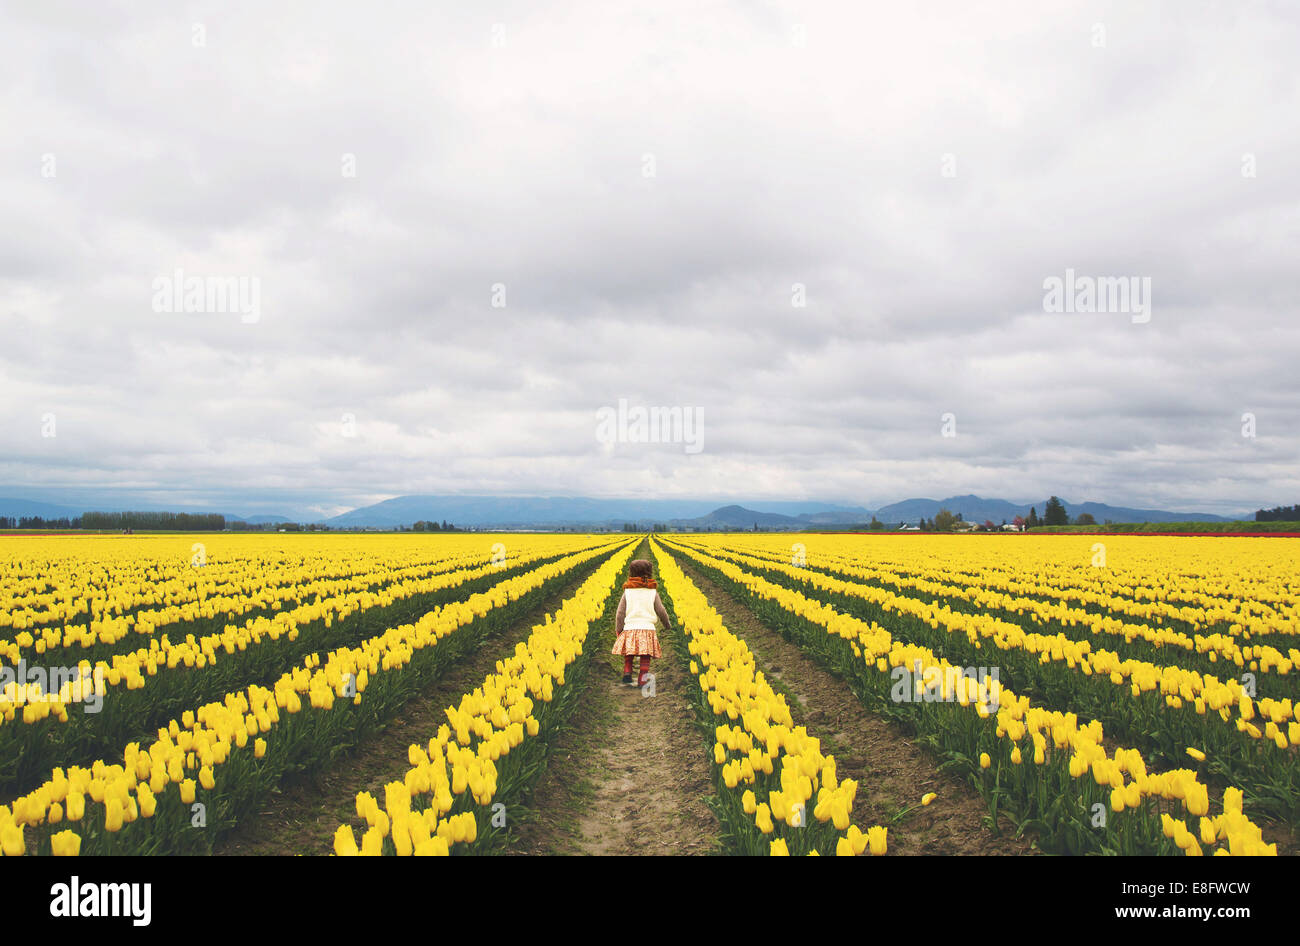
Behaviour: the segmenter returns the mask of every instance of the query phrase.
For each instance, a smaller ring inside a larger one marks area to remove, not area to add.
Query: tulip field
[[[736,536],[665,539],[666,549],[705,570],[846,679],[867,705],[904,723],[971,778],[994,812],[1000,807],[1038,836],[1042,849],[1066,853],[1163,854],[1277,854],[1277,843],[1266,843],[1256,816],[1291,827],[1300,809],[1300,679],[1300,564],[1291,541],[1108,536],[1103,547],[1090,537],[806,537],[794,550],[787,536]]]
[[[935,768],[971,787],[991,815],[1051,854],[1270,855],[1288,847],[1300,809],[1300,546],[1290,539],[1069,535],[918,536],[813,534],[215,534],[0,538],[0,852],[4,855],[211,854],[291,781],[347,766],[406,708],[477,653],[495,662],[438,712],[437,724],[393,756],[384,788],[348,794],[349,816],[330,822],[327,848],[302,854],[425,855],[509,853],[559,739],[602,678],[592,670],[608,656],[613,616],[632,557],[649,557],[674,625],[664,636],[681,668],[680,707],[697,731],[722,850],[739,855],[888,855],[891,824],[855,821],[855,800],[873,788],[846,774],[833,748],[802,724],[737,625],[730,627],[720,611],[741,606],[842,683],[863,708],[925,747]]]

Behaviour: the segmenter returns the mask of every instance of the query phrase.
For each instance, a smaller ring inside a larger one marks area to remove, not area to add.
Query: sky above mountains
[[[1132,506],[1226,513],[1296,501],[1300,491],[1299,323],[1300,163],[1299,12],[1279,5],[937,4],[858,9],[841,3],[664,3],[637,10],[593,3],[462,5],[293,3],[192,8],[146,3],[8,5],[0,18],[0,118],[10,130],[0,144],[0,493],[65,501],[110,490],[145,502],[325,516],[404,493],[819,499],[874,508],[910,495],[1066,496]],[[1149,279],[1149,311],[1047,311],[1045,282],[1075,276]],[[620,405],[673,408],[688,422],[652,443],[632,416],[601,426]],[[175,311],[198,278],[197,311]]]

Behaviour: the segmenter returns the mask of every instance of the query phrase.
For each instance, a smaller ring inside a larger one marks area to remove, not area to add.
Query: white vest
[[[624,591],[626,606],[623,629],[654,629],[658,623],[658,617],[654,607],[655,600],[657,593],[656,589],[638,588],[629,588]]]

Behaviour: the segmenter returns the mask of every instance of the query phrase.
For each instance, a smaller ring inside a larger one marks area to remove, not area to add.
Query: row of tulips
[[[838,778],[835,760],[803,726],[795,726],[787,702],[767,682],[745,642],[730,632],[704,595],[657,542],[652,543],[663,595],[687,640],[691,671],[690,696],[703,723],[713,729],[713,775],[719,791],[716,807],[733,851],[742,854],[885,854],[887,847],[887,828],[877,825],[864,832],[849,820],[858,787],[856,780]]]
[[[1141,621],[1198,632],[1223,627],[1234,637],[1249,638],[1294,635],[1298,616],[1295,595],[1285,579],[1285,567],[1262,572],[1253,566],[1212,579],[1193,563],[1185,573],[1167,566],[1154,575],[1144,562],[1133,562],[1130,568],[1103,567],[1100,561],[1094,564],[1094,539],[1079,547],[1084,556],[1067,566],[1048,563],[1039,558],[1006,561],[1002,554],[984,555],[980,563],[963,566],[944,556],[919,562],[906,556],[900,561],[884,562],[872,559],[870,563],[896,578],[950,582],[995,594],[1052,602],[1063,602],[1097,615],[1123,614]],[[844,564],[867,564],[853,541],[830,542],[820,544],[815,556],[819,564],[836,560]],[[1151,543],[1151,537],[1107,540],[1121,561],[1127,561],[1134,542]]]
[[[282,636],[294,638],[299,626],[321,618],[330,623],[371,607],[385,606],[412,596],[460,586],[474,579],[499,573],[501,567],[478,554],[462,565],[447,570],[436,566],[431,572],[395,578],[377,586],[378,576],[370,576],[360,587],[349,583],[321,595],[319,588],[309,593],[315,599],[286,611],[273,606],[274,616],[246,620],[242,626],[228,623],[219,631],[197,637],[191,633],[175,642],[166,634],[128,653],[112,655],[108,660],[92,661],[84,657],[74,663],[81,671],[81,679],[65,682],[65,693],[46,692],[38,683],[8,685],[0,694],[0,723],[13,721],[16,714],[31,706],[31,713],[22,713],[24,723],[52,714],[57,716],[72,700],[73,688],[80,682],[92,680],[95,669],[103,671],[110,687],[125,683],[128,689],[141,688],[145,676],[154,676],[160,668],[201,667],[216,662],[223,651],[227,656],[267,638],[274,640]],[[563,554],[549,545],[521,555],[510,564],[515,566]],[[562,551],[575,551],[574,542]],[[577,545],[591,547],[589,541]]]
[[[1221,668],[1220,660],[1270,677],[1260,683],[1274,688],[1278,696],[1300,696],[1300,675],[1290,672],[1300,664],[1300,648],[1291,645],[1284,652],[1268,643],[1254,643],[1221,631],[1203,634],[1178,630],[1158,622],[1155,626],[1125,621],[1106,611],[1091,611],[1054,600],[1019,596],[972,584],[951,580],[951,576],[901,575],[889,567],[866,563],[823,552],[806,567],[886,591],[893,589],[908,597],[920,597],[966,613],[989,614],[1011,623],[1040,625],[1088,650],[1091,645],[1086,636],[1123,648],[1127,654],[1165,662],[1165,651],[1179,651],[1180,665],[1208,673]],[[731,544],[727,548],[767,561],[789,563],[790,556]]]
[[[422,573],[429,574],[464,567],[473,561],[467,554],[443,555],[392,573],[379,573],[364,563],[333,560],[273,565],[255,560],[172,565],[176,576],[149,581],[115,583],[122,576],[115,572],[108,577],[111,586],[101,591],[84,582],[70,584],[25,602],[12,604],[8,624],[13,637],[0,642],[0,656],[9,661],[51,654],[51,659],[75,655],[95,660],[132,635],[151,638],[160,628],[175,633],[175,625],[199,625],[204,621],[278,609],[284,602],[347,590],[359,590]],[[135,567],[148,567],[148,560],[141,560]],[[65,581],[77,582],[75,575]]]
[[[760,618],[803,646],[811,655],[844,676],[866,705],[910,725],[951,767],[966,771],[989,803],[993,816],[1001,804],[1018,819],[1022,828],[1035,830],[1044,849],[1067,853],[1171,854],[1180,850],[1166,832],[1171,819],[1190,831],[1183,818],[1207,818],[1214,826],[1214,854],[1276,854],[1276,845],[1265,844],[1260,828],[1240,811],[1240,794],[1231,788],[1225,794],[1221,813],[1211,817],[1209,790],[1191,768],[1150,773],[1139,751],[1118,746],[1111,751],[1100,721],[1082,722],[1075,714],[1044,709],[994,681],[978,682],[925,646],[895,639],[889,631],[747,571],[722,558],[674,542],[673,547],[694,560],[721,585],[748,600]],[[1182,849],[1191,854],[1206,853],[1199,842]]]
[[[131,742],[117,765],[99,761],[88,767],[58,768],[40,787],[0,809],[0,830],[8,829],[11,851],[18,847],[12,829],[33,829],[37,853],[70,852],[101,854],[209,853],[218,838],[289,773],[315,769],[373,732],[450,665],[517,620],[557,583],[581,577],[613,549],[603,545],[500,581],[489,590],[429,611],[412,623],[394,627],[353,647],[339,647],[324,656],[313,655],[268,687],[253,685],[173,719],[147,748]]]
[[[38,684],[0,689],[0,791],[22,791],[56,764],[81,764],[150,733],[183,710],[254,682],[273,679],[316,652],[368,639],[393,625],[408,622],[432,609],[481,592],[539,562],[556,560],[549,544],[531,554],[519,553],[506,568],[480,562],[452,572],[401,582],[377,592],[353,592],[279,612],[272,618],[259,618],[173,643],[165,636],[128,655],[116,655],[111,663],[82,661],[77,680],[65,682],[57,693],[42,693]],[[590,539],[578,547],[594,547]]]
[[[268,564],[256,558],[198,566],[188,562],[175,568],[181,575],[137,588],[113,588],[120,597],[110,612],[107,600],[82,596],[93,592],[73,585],[39,612],[26,607],[11,614],[9,626],[16,630],[10,640],[0,640],[0,658],[13,663],[22,658],[48,657],[49,662],[95,660],[111,655],[122,642],[159,633],[203,633],[207,622],[273,613],[289,603],[382,587],[397,581],[451,571],[487,561],[491,553],[482,548],[434,552],[420,563],[389,568],[376,561],[340,560]]]
[[[277,603],[336,591],[341,582],[357,590],[486,561],[492,554],[481,536],[457,535],[420,540],[404,537],[304,536],[287,546],[272,536],[191,535],[170,537],[154,536],[133,541],[99,537],[18,540],[21,544],[0,540],[0,628],[11,628],[11,640],[0,640],[0,658],[12,660],[60,647],[93,648],[118,642],[129,634],[150,635],[160,628],[233,613],[240,616],[275,607]],[[563,552],[564,539],[540,537],[518,538],[524,545],[548,544]],[[34,545],[49,554],[28,557]]]
[[[880,569],[898,578],[942,581],[1025,598],[1071,602],[1096,615],[1122,614],[1145,623],[1196,632],[1221,631],[1239,640],[1268,639],[1285,652],[1300,634],[1300,597],[1292,580],[1298,564],[1295,543],[1275,542],[1260,543],[1250,538],[1204,538],[1133,536],[1086,536],[978,536],[930,536],[919,542],[899,543],[889,536],[837,535],[807,536],[793,549],[789,537],[751,535],[744,538],[745,548],[762,550],[790,560],[794,552],[819,566],[833,559]],[[716,537],[721,544],[731,544],[733,537]]]
[[[1168,764],[1185,759],[1188,746],[1209,757],[1205,770],[1246,790],[1248,800],[1261,811],[1294,818],[1300,810],[1294,745],[1300,745],[1300,703],[1266,697],[1252,700],[1238,681],[1120,657],[1109,650],[1090,651],[1087,641],[1077,642],[1060,635],[1038,634],[986,615],[970,614],[804,568],[719,549],[717,556],[765,572],[787,588],[812,586],[826,602],[864,620],[885,623],[912,642],[923,643],[961,665],[979,665],[996,659],[1003,682],[1039,695],[1049,708],[1087,713],[1105,723],[1114,737],[1141,745],[1151,759]]]
[[[333,848],[338,855],[435,855],[483,853],[500,847],[523,796],[541,772],[556,732],[575,707],[581,680],[590,663],[591,651],[585,646],[592,626],[611,613],[615,599],[610,596],[633,552],[630,544],[602,565],[540,625],[472,691],[464,695],[457,706],[446,708],[447,720],[427,742],[408,746],[409,768],[402,780],[385,784],[382,803],[367,791],[356,795],[356,812],[366,825],[359,842],[350,823],[338,826]]]

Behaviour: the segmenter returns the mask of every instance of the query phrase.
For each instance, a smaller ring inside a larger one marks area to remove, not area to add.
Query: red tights
[[[651,658],[647,655],[640,655],[638,681],[644,683],[648,672]],[[624,663],[624,673],[630,675],[632,671],[633,659],[632,655],[626,655]]]

